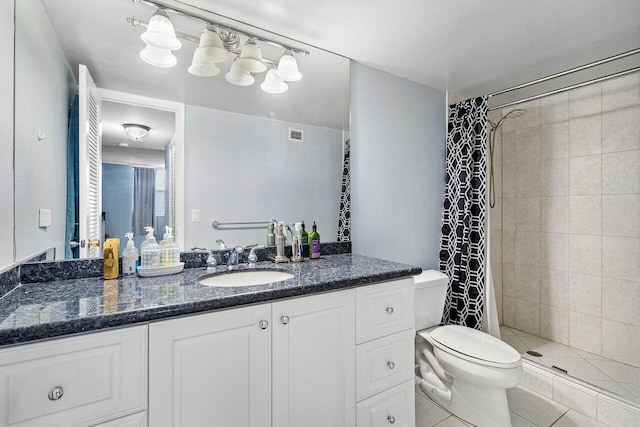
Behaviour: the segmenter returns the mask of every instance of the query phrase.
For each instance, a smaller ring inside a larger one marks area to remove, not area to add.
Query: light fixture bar
[[[311,53],[305,49],[296,47],[269,39],[257,34],[249,32],[215,20],[178,8],[171,6],[159,1],[153,0],[131,0],[135,3],[142,3],[160,8],[172,13],[187,17],[215,27],[220,29],[237,32],[255,40],[270,44],[293,52],[302,56],[307,56]],[[135,26],[136,25],[127,18],[128,22]],[[138,26],[142,22],[138,20]],[[186,38],[187,40],[191,40],[190,38]],[[180,37],[177,33],[176,35]]]

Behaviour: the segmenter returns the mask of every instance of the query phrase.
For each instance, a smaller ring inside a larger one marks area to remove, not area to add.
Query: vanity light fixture
[[[133,139],[137,141],[140,141],[146,136],[150,129],[150,127],[144,125],[132,123],[126,123],[122,125],[128,135]]]
[[[276,69],[272,67],[272,68],[268,70],[264,81],[261,85],[261,88],[264,92],[272,94],[279,94],[284,92],[288,89],[288,85],[283,80],[278,77]]]
[[[287,50],[280,59],[278,65],[277,69],[275,73],[278,77],[284,81],[290,82],[294,82],[299,80],[302,78],[302,74],[299,72],[296,60],[293,56],[291,51]]]
[[[177,39],[173,25],[165,10],[160,8],[156,10],[156,11],[148,23],[147,30],[141,35],[141,39],[148,45],[163,49],[172,50],[177,50],[182,46],[181,42]]]
[[[147,47],[140,52],[141,57],[145,62],[158,67],[172,67],[178,62],[172,51],[181,48],[182,44],[178,38],[199,44],[194,52],[192,62],[188,68],[190,74],[200,77],[212,77],[219,74],[220,70],[216,64],[223,62],[227,59],[230,53],[236,56],[225,78],[229,83],[239,86],[251,86],[255,81],[253,74],[265,72],[269,68],[261,87],[264,92],[275,94],[287,91],[288,85],[284,82],[295,82],[302,78],[294,54],[301,56],[310,55],[307,50],[281,43],[257,34],[242,30],[197,14],[168,5],[156,0],[132,0],[136,2],[155,6],[157,9],[148,23],[133,17],[127,17],[127,21],[132,25],[147,28],[141,36]],[[198,38],[188,34],[176,32],[167,13],[172,13],[204,23],[206,27]],[[268,44],[284,49],[284,53],[278,62],[262,56],[259,42]],[[247,40],[240,51],[241,37]]]

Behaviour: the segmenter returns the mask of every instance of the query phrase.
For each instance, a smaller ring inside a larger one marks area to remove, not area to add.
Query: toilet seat
[[[483,365],[507,369],[517,367],[521,365],[521,357],[519,353],[509,345],[498,339],[490,335],[471,328],[455,325],[446,325],[430,330],[419,331],[418,334],[435,346],[441,350],[466,360]]]

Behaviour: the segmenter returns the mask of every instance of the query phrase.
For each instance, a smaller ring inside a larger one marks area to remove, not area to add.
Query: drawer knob
[[[394,369],[395,367],[395,363],[391,361],[389,361],[388,360],[387,365],[389,368],[390,369]]]
[[[396,420],[394,416],[389,415],[387,418],[387,419],[390,424],[394,424]]]
[[[386,307],[386,312],[390,315],[392,315],[394,311],[393,307],[389,306],[390,307]]]
[[[59,400],[63,395],[63,389],[61,386],[57,386],[50,390],[50,391],[48,395],[49,400],[54,401]]]
[[[264,330],[265,329],[268,327],[268,321],[264,320],[261,320],[259,323],[259,327]]]
[[[281,319],[281,323],[285,325],[287,325],[289,322],[289,317],[287,316],[282,316]]]

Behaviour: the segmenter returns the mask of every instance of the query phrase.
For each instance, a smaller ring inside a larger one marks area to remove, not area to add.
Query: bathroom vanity
[[[172,276],[111,281],[93,278],[22,284],[0,300],[0,426],[75,425],[126,426],[338,426],[414,426],[414,392],[413,349],[414,329],[413,278],[420,268],[349,254],[326,256],[317,261],[276,266],[294,276],[287,281],[243,287],[208,287],[196,281],[207,273],[204,268],[193,268]],[[275,268],[273,263],[257,263],[254,269]]]

